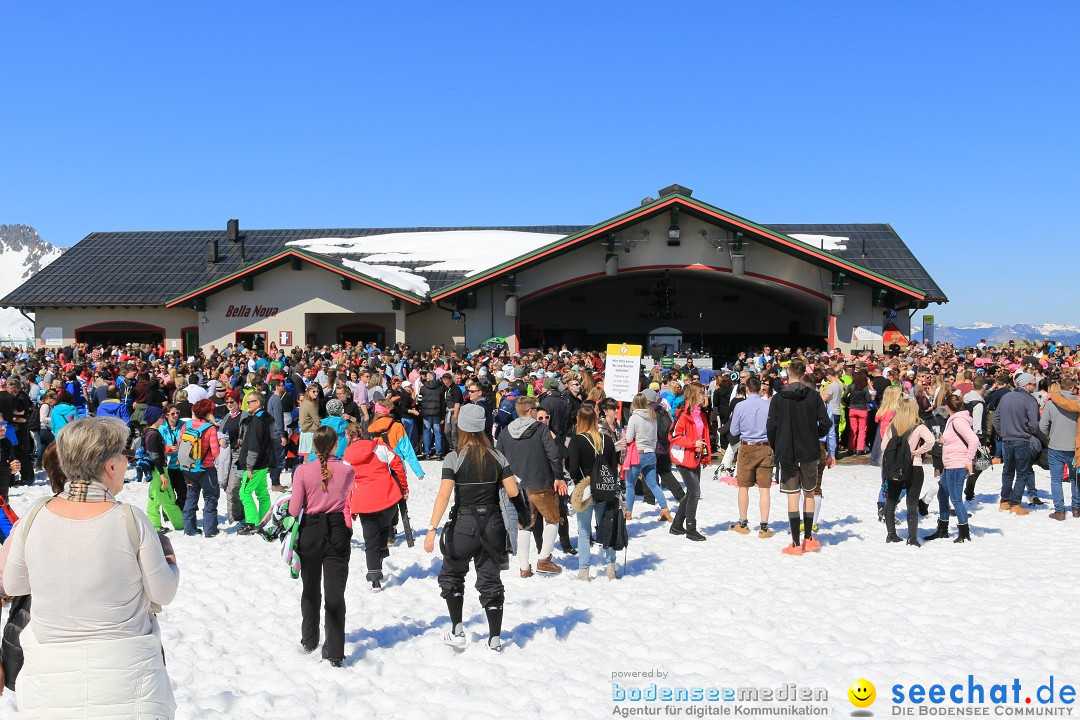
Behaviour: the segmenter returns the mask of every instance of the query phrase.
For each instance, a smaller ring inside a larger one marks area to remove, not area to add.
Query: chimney
[[[227,221],[227,241],[236,242],[239,240],[239,223],[238,219],[231,219]]]
[[[674,184],[660,190],[658,195],[662,198],[677,194],[687,197],[691,197],[693,191],[689,188],[676,184]]]
[[[208,265],[212,266],[219,262],[218,245],[216,239],[207,240],[206,247],[206,258]]]

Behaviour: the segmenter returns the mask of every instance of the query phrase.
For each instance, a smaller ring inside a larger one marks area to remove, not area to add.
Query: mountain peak
[[[32,226],[20,224],[0,225],[0,267],[4,267],[4,273],[0,274],[0,297],[4,297],[58,257],[63,251],[42,239]],[[21,343],[34,337],[34,325],[15,308],[0,309],[0,339]]]

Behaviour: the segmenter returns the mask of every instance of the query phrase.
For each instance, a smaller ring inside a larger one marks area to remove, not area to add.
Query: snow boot
[[[934,533],[923,538],[924,542],[936,539],[947,539],[949,536],[949,523],[946,519],[945,521],[939,520],[937,524],[937,529]]]
[[[683,520],[677,515],[670,527],[669,532],[674,535],[685,535],[687,531],[685,530]]]
[[[706,537],[697,531],[696,522],[686,524],[686,536],[689,540],[696,541],[705,541]]]
[[[958,537],[954,541],[954,543],[963,543],[971,540],[969,524],[958,524]]]
[[[918,502],[918,512],[921,517],[927,517],[929,514],[929,507],[927,503],[920,499]]]
[[[897,543],[902,542],[902,538],[896,534],[895,530],[888,533],[886,539],[886,543]]]
[[[919,542],[916,534],[912,534],[905,543],[908,545],[917,547],[921,547],[921,543]]]

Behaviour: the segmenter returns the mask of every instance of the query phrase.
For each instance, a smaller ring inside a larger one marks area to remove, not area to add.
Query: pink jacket
[[[971,414],[966,410],[962,410],[949,417],[944,431],[942,435],[943,447],[943,464],[945,469],[961,469],[972,463],[979,445],[979,440],[973,429]]]

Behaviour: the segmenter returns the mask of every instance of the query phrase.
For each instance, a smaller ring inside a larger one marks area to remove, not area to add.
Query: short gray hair
[[[70,483],[84,483],[101,480],[106,462],[124,451],[129,435],[129,429],[121,420],[111,417],[88,417],[71,422],[64,426],[56,436],[57,454],[61,467]]]

